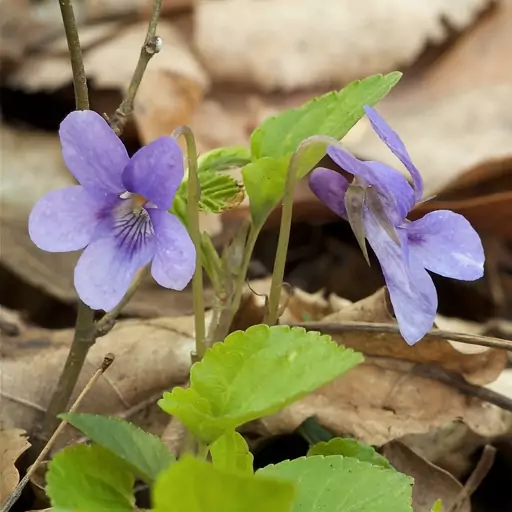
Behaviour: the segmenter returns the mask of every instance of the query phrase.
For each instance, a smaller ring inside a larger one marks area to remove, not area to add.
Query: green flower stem
[[[281,220],[278,243],[274,265],[267,308],[265,315],[264,322],[269,325],[275,325],[279,317],[281,291],[284,275],[291,228],[294,198],[294,191],[302,152],[306,150],[311,144],[318,144],[319,136],[313,136],[303,141],[291,157],[286,178],[285,189],[285,193],[283,199]]]
[[[211,346],[214,342],[221,341],[228,335],[230,327],[240,305],[244,286],[251,258],[258,235],[260,230],[251,223],[247,240],[245,244],[240,271],[235,280],[233,293],[231,297],[226,297],[220,300],[214,315],[208,338],[208,345]]]
[[[197,151],[194,137],[191,129],[187,126],[183,126],[178,128],[174,131],[172,136],[178,139],[182,134],[185,139],[187,147],[188,167],[188,183],[187,212],[188,230],[195,247],[196,253],[196,266],[192,282],[195,328],[196,349],[192,359],[201,360],[207,348],[205,340],[205,320],[203,288],[203,274],[201,240],[201,234],[199,226],[199,211],[200,189],[197,168]]]

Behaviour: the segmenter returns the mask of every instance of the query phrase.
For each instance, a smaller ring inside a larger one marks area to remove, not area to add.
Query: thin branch
[[[89,109],[89,100],[86,76],[83,61],[82,52],[79,39],[74,12],[71,0],[59,0],[59,3],[69,51],[73,77],[73,83],[75,96],[76,110],[85,110]]]
[[[497,449],[490,445],[485,445],[485,446],[480,459],[472,473],[463,488],[455,499],[453,504],[447,512],[456,512],[462,509],[463,505],[467,501],[480,485],[487,475],[492,467],[494,462]]]
[[[125,95],[120,105],[110,119],[110,125],[115,132],[119,135],[121,133],[128,118],[134,110],[134,100],[149,62],[153,56],[161,50],[162,44],[162,39],[156,35],[157,26],[162,4],[162,0],[153,0],[153,11],[148,26],[146,37],[132,78]]]
[[[37,469],[40,463],[44,461],[55,441],[67,424],[67,421],[62,420],[57,428],[40,453],[36,460],[29,468],[25,476],[18,484],[5,503],[2,507],[1,512],[8,512],[19,498],[24,488]],[[86,395],[92,388],[101,376],[113,363],[115,358],[113,354],[109,353],[104,358],[101,364],[75,401],[69,411],[71,413],[75,412],[83,400]]]
[[[117,306],[109,312],[104,315],[101,319],[96,322],[96,336],[99,337],[103,336],[111,330],[115,324],[117,318],[121,312],[131,299],[149,273],[149,265],[140,270],[133,281],[125,294]]]
[[[359,322],[328,323],[320,321],[318,322],[294,323],[289,325],[322,332],[326,334],[335,334],[355,332],[366,332],[394,334],[400,336],[400,332],[397,325],[381,323]],[[438,329],[433,329],[425,335],[424,340],[426,341],[438,338],[460,342],[462,343],[512,351],[512,341],[480,335],[454,332]]]

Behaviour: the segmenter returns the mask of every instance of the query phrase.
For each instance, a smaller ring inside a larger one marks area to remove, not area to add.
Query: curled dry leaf
[[[26,435],[26,431],[19,428],[10,428],[0,431],[0,504],[5,502],[19,482],[19,473],[15,465],[17,460],[31,445],[27,439]],[[4,422],[0,420],[0,424],[3,428]]]
[[[91,349],[74,393],[75,398],[103,360],[106,353],[113,352],[116,357],[115,363],[82,402],[81,411],[108,415],[122,413],[162,391],[187,382],[190,365],[190,354],[194,346],[192,317],[175,318],[166,318],[144,321],[120,321],[110,333],[99,339]],[[2,359],[2,387],[0,391],[0,423],[7,428],[14,426],[21,427],[29,431],[39,424],[47,406],[68,352],[73,333],[69,330],[55,331],[47,330],[46,335],[47,345],[40,349],[35,358],[33,351],[26,353],[21,349],[15,351],[15,356]],[[68,431],[59,440],[59,446],[67,442],[72,433]],[[42,335],[40,329],[37,334],[40,340]]]
[[[411,347],[406,344],[399,334],[369,332],[353,330],[342,333],[331,333],[332,337],[337,343],[353,348],[371,356],[395,358],[401,360],[419,363],[435,364],[446,370],[461,374],[469,382],[480,385],[486,384],[495,380],[507,365],[507,355],[505,351],[496,349],[457,350],[462,344],[456,343],[456,349],[454,343],[442,338],[424,339]],[[339,324],[353,321],[382,322],[386,323],[395,322],[389,310],[385,287],[373,295],[323,318],[321,324]]]
[[[328,84],[339,86],[362,76],[389,71],[413,62],[429,42],[441,43],[449,36],[446,24],[460,31],[470,24],[488,4],[489,0],[464,0],[421,3],[398,0],[384,2],[341,0],[325,0],[319,4],[316,0],[276,0],[271,3],[254,0],[227,0],[223,1],[201,0],[196,7],[196,42],[211,75],[215,80],[254,84],[264,91],[277,89],[290,90]]]
[[[467,354],[458,351],[445,339],[425,340],[410,348],[399,335],[364,332],[353,330],[340,334],[325,331],[339,343],[363,352],[365,356],[365,363],[353,369],[344,376],[275,415],[263,419],[249,427],[264,435],[294,431],[307,417],[316,416],[322,425],[339,435],[352,435],[367,443],[379,445],[406,435],[431,432],[456,420],[461,420],[474,432],[483,437],[490,437],[508,432],[512,424],[512,414],[475,398],[465,396],[456,389],[436,378],[436,370],[428,379],[418,369],[425,367],[462,374],[468,381],[481,384],[495,380],[506,365],[506,355],[496,350]],[[372,296],[357,303],[344,307],[338,312],[325,317],[318,325],[355,321],[392,321],[386,302],[384,291],[380,290]]]
[[[437,499],[441,499],[445,510],[449,510],[463,487],[451,474],[423,458],[399,441],[392,441],[382,447],[381,452],[397,470],[414,478],[413,493],[413,506],[414,512],[431,512],[432,506]],[[470,504],[466,502],[459,512],[471,512]]]
[[[4,143],[2,155],[2,186],[0,190],[0,237],[2,241],[1,264],[28,284],[42,289],[50,295],[60,300],[73,303],[77,300],[73,284],[73,270],[79,255],[78,253],[48,253],[37,248],[32,242],[28,234],[28,216],[33,206],[43,195],[51,190],[75,184],[71,175],[66,169],[62,160],[59,140],[56,135],[37,132],[22,131],[0,126],[0,137]],[[175,292],[161,288],[149,278],[137,292],[124,311],[129,314],[136,314],[141,316],[182,315],[193,311],[191,294],[187,292]],[[207,302],[211,295],[207,291]]]

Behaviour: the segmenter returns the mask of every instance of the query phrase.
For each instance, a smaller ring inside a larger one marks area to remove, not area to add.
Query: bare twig
[[[486,445],[483,451],[480,459],[477,465],[468,479],[464,487],[457,496],[453,504],[447,512],[456,512],[460,510],[466,501],[467,501],[480,485],[489,472],[494,463],[496,452],[496,448],[490,445]]]
[[[366,331],[367,332],[401,335],[397,325],[381,323],[361,322],[328,323],[319,321],[320,322],[311,322],[288,324],[291,326],[302,327],[308,330],[312,330],[319,331],[326,334],[335,334]],[[433,329],[424,336],[424,341],[440,338],[447,340],[451,340],[467,344],[507,350],[512,352],[512,341],[480,335],[454,332],[438,329]]]
[[[119,135],[122,131],[127,120],[133,111],[134,107],[134,100],[149,62],[154,55],[160,51],[162,44],[161,38],[156,35],[157,25],[161,9],[162,0],[153,0],[153,9],[146,36],[144,43],[142,47],[137,65],[126,93],[120,105],[110,119],[110,125],[115,132]]]
[[[8,512],[19,498],[24,488],[27,484],[41,462],[45,459],[52,447],[55,441],[67,424],[67,421],[62,420],[57,428],[44,447],[35,461],[29,468],[25,476],[18,484],[6,502],[2,507],[1,512]],[[83,400],[86,395],[92,388],[101,376],[111,365],[114,361],[115,356],[109,352],[104,358],[101,364],[82,391],[68,412],[75,412]]]
[[[59,0],[59,3],[69,51],[73,77],[73,83],[75,96],[76,110],[85,110],[89,109],[89,101],[87,83],[82,54],[73,8],[71,0]]]

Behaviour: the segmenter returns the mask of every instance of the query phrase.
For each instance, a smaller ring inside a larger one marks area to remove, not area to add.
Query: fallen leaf
[[[179,125],[188,124],[204,93],[209,86],[209,78],[189,48],[183,36],[173,24],[162,19],[158,25],[158,35],[163,39],[163,48],[149,63],[136,98],[134,108],[134,117],[143,142],[147,143],[162,135],[168,135]],[[84,66],[95,90],[114,90],[123,91],[128,87],[137,63],[147,30],[147,22],[141,22],[124,27],[110,23],[89,29],[86,34],[90,47],[84,51]],[[64,38],[49,45],[44,53],[38,53],[26,58],[23,64],[8,79],[8,85],[27,91],[35,92],[43,90],[51,92],[70,83],[72,78],[68,55],[61,50],[67,47]]]
[[[508,432],[512,425],[512,415],[490,404],[462,395],[455,389],[435,380],[423,378],[411,373],[412,363],[401,364],[391,359],[366,357],[366,362],[353,369],[340,379],[272,416],[263,419],[248,427],[250,431],[265,436],[292,432],[307,418],[315,416],[321,425],[339,436],[352,436],[365,443],[379,446],[389,441],[411,434],[424,434],[456,420],[465,422],[472,431],[484,437],[498,436]]]
[[[80,411],[109,415],[124,413],[150,397],[187,381],[190,367],[190,354],[194,347],[193,330],[193,317],[175,318],[161,318],[147,321],[133,320],[120,321],[108,335],[98,339],[90,350],[72,399],[76,397],[99,366],[107,352],[113,352],[116,357],[115,362],[106,374],[99,380],[80,406]],[[2,358],[2,386],[0,390],[0,423],[4,428],[21,427],[28,431],[39,425],[67,355],[73,334],[72,330],[51,331],[46,330],[47,344],[38,351],[36,359],[33,352],[17,351],[13,357]],[[59,439],[58,446],[63,445],[77,435],[68,429]]]
[[[354,330],[343,333],[330,333],[334,340],[339,344],[359,350],[368,355],[382,357],[389,357],[418,363],[435,364],[446,370],[461,374],[468,382],[481,385],[494,381],[506,367],[508,359],[505,351],[494,349],[460,350],[454,347],[460,347],[460,343],[454,343],[442,338],[425,339],[420,341],[412,347],[408,346],[399,334],[368,332]],[[381,289],[371,296],[344,308],[323,318],[318,328],[323,324],[341,324],[353,321],[396,323],[391,314],[385,287]],[[327,329],[323,332],[329,333]]]
[[[397,470],[414,478],[413,493],[413,506],[414,512],[431,512],[432,507],[437,499],[441,499],[445,510],[449,510],[463,486],[452,475],[418,455],[404,444],[397,441],[393,441],[381,447],[381,453]],[[459,512],[471,512],[470,504],[466,502]]]
[[[26,435],[26,431],[19,428],[10,428],[0,431],[0,503],[4,503],[15,488],[19,481],[19,473],[15,465],[17,460],[31,445],[27,439]],[[1,420],[0,425],[4,425]]]
[[[321,2],[321,8],[316,0],[286,1],[262,2],[255,0],[226,0],[222,2],[201,0],[195,9],[196,43],[213,80],[255,85],[263,91],[280,90],[286,91],[326,84],[338,86],[370,74],[387,72],[415,61],[428,42],[441,43],[450,35],[446,25],[460,31],[472,23],[489,4],[489,0],[463,0],[422,4],[399,0],[383,3],[368,1],[357,2],[334,0]]]
[[[0,135],[4,144],[2,156],[2,186],[0,192],[0,237],[2,241],[1,264],[30,285],[40,288],[50,295],[62,301],[73,303],[77,300],[73,284],[73,270],[80,253],[51,253],[40,250],[32,242],[28,234],[28,216],[33,206],[43,195],[51,190],[75,184],[74,180],[62,161],[60,145],[57,135],[38,132],[16,130],[2,126]],[[123,311],[129,314],[145,316],[180,315],[191,313],[193,309],[191,293],[185,292],[175,292],[160,287],[149,277]],[[206,291],[207,302],[211,293]]]
[[[84,0],[83,10],[88,19],[99,19],[132,15],[135,13],[144,14],[148,17],[153,6],[145,0]],[[162,15],[168,13],[178,10],[189,8],[193,6],[193,0],[166,0],[162,5]]]

